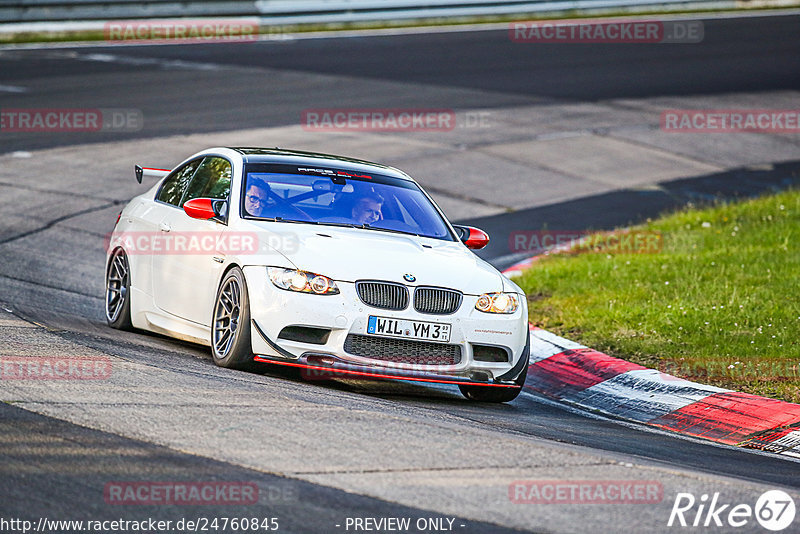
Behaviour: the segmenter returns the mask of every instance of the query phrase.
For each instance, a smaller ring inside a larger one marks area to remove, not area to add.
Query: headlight
[[[291,269],[275,267],[267,267],[268,275],[273,284],[279,288],[291,291],[317,294],[324,295],[339,294],[338,288],[333,280],[322,275]]]
[[[478,298],[475,308],[482,312],[489,313],[510,314],[515,312],[519,307],[519,299],[516,293],[485,293]]]

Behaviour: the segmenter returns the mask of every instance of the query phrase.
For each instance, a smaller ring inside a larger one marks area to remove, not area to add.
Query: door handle
[[[171,228],[170,224],[162,221],[159,226],[160,230],[163,232],[170,232]]]

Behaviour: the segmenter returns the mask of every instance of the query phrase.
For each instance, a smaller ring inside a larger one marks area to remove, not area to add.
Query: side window
[[[156,198],[159,201],[178,206],[194,173],[202,160],[202,157],[186,164],[172,173],[164,182]]]
[[[180,203],[180,207],[187,201],[196,198],[200,198],[227,199],[230,191],[231,181],[231,165],[226,159],[219,157],[212,157],[210,156],[203,159],[196,171],[193,178]]]

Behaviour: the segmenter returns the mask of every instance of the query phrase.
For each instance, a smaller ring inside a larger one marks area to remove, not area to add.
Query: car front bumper
[[[308,377],[343,376],[379,379],[383,378],[457,384],[472,384],[502,387],[517,387],[515,380],[527,364],[529,340],[526,305],[523,297],[519,309],[513,314],[503,315],[485,314],[473,308],[478,296],[465,295],[458,311],[450,315],[423,314],[415,311],[411,305],[407,310],[395,311],[373,308],[360,301],[353,283],[337,282],[340,291],[339,295],[316,295],[286,291],[275,287],[269,280],[264,267],[246,267],[245,272],[250,299],[252,347],[256,361],[303,368]],[[379,360],[347,353],[344,348],[347,337],[352,334],[366,335],[367,322],[370,315],[408,320],[451,324],[450,344],[460,346],[460,361],[454,364],[435,365]],[[324,343],[308,343],[280,338],[279,334],[286,326],[302,326],[330,330]],[[506,362],[491,362],[474,360],[473,345],[486,345],[505,349],[509,356]]]

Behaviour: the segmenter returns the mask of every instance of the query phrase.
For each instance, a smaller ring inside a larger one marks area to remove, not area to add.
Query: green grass
[[[543,258],[517,280],[528,296],[532,323],[607,353],[692,380],[799,403],[800,399],[800,191],[788,191],[773,195],[701,209],[688,208],[632,229],[662,233],[663,249],[656,253],[611,254],[604,252],[553,255]]]

